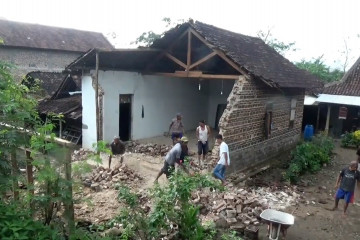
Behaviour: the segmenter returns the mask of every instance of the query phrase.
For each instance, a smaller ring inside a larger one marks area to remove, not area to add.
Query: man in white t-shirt
[[[214,170],[213,171],[213,176],[216,178],[221,180],[224,186],[225,184],[225,173],[226,167],[230,165],[230,161],[228,145],[223,141],[223,138],[221,134],[218,134],[216,137],[216,142],[220,145],[219,156],[219,160]]]

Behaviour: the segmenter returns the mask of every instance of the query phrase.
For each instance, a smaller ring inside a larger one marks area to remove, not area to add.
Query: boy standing
[[[223,138],[221,134],[218,134],[216,137],[216,142],[220,145],[219,156],[219,160],[213,172],[214,177],[221,180],[223,184],[224,186],[225,184],[225,173],[226,167],[230,165],[230,161],[228,145],[223,141]]]
[[[357,172],[358,165],[357,161],[352,161],[349,167],[343,169],[340,173],[337,179],[337,181],[335,187],[338,188],[336,193],[335,200],[335,205],[333,209],[331,210],[336,210],[340,199],[344,199],[345,203],[344,207],[343,214],[346,215],[346,211],[348,207],[349,203],[353,203],[354,199],[354,193],[356,182],[357,180],[358,182],[358,191],[360,187],[359,181],[360,183],[360,175],[358,171]],[[340,183],[340,188],[339,186]]]

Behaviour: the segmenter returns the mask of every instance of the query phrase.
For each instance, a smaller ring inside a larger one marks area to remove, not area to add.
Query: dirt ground
[[[343,202],[340,200],[339,210],[335,211],[328,211],[333,205],[335,191],[334,187],[337,175],[341,169],[348,165],[350,161],[356,159],[355,149],[346,149],[339,147],[339,143],[337,143],[333,162],[314,175],[310,175],[304,176],[298,188],[302,191],[305,198],[297,207],[290,207],[284,211],[291,213],[295,216],[295,222],[294,226],[290,227],[286,239],[290,240],[335,239],[360,239],[360,205],[350,205],[348,209],[348,215],[345,219],[342,215]],[[77,216],[81,218],[85,216],[93,222],[103,222],[113,217],[118,213],[121,206],[117,201],[117,194],[115,190],[104,190],[100,192],[93,192],[86,188],[83,192],[82,198],[89,200],[75,206]],[[153,182],[159,170],[163,164],[163,157],[153,157],[143,154],[131,153],[127,153],[124,159],[124,163],[141,175],[144,179],[137,187],[138,191],[145,191],[153,186]],[[282,170],[277,168],[273,168],[256,176],[264,179],[274,184],[280,180]],[[266,236],[266,225],[261,225],[259,232],[259,240],[269,239]],[[166,184],[167,181],[164,175],[159,179],[159,184]],[[356,193],[356,198],[360,204],[360,194]],[[107,159],[105,155],[103,165],[107,166]],[[119,159],[115,158],[112,165],[115,166]]]
[[[334,187],[339,171],[343,168],[347,166],[352,160],[356,160],[356,153],[354,149],[345,149],[340,147],[338,142],[335,151],[334,161],[323,169],[318,173],[314,175],[309,175],[302,178],[303,179],[302,186],[298,187],[302,189],[308,203],[300,203],[298,208],[292,207],[285,211],[291,213],[295,216],[295,224],[288,229],[287,240],[302,240],[345,239],[360,239],[360,206],[353,204],[348,207],[348,216],[344,218],[342,215],[343,201],[340,201],[338,211],[329,211],[328,209],[333,208],[335,189]],[[268,239],[266,236],[266,226],[261,226],[259,233],[260,240]],[[276,169],[266,174],[270,175],[279,176]],[[360,194],[356,192],[356,199],[360,204]]]

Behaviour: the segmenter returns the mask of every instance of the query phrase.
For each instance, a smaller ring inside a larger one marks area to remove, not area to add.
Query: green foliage
[[[334,148],[333,140],[325,135],[320,134],[313,137],[312,142],[306,142],[302,143],[296,147],[296,149],[292,151],[292,160],[285,174],[285,179],[290,181],[292,183],[296,183],[301,175],[307,172],[314,173],[320,170],[323,165],[329,163],[331,160],[331,155]]]
[[[325,65],[322,59],[323,55],[310,61],[308,61],[302,60],[302,61],[295,64],[298,68],[306,70],[313,74],[326,83],[327,83],[340,80],[344,74],[344,72],[338,69],[331,70],[330,67]]]
[[[169,185],[162,187],[156,184],[151,193],[151,197],[154,203],[154,209],[148,214],[142,206],[141,201],[136,194],[132,193],[127,187],[121,186],[119,189],[119,200],[125,203],[129,207],[122,209],[121,214],[111,221],[110,227],[117,223],[121,223],[125,230],[121,239],[160,239],[161,231],[174,232],[177,239],[188,239],[192,240],[203,239],[213,239],[214,231],[208,229],[202,226],[198,218],[199,212],[199,208],[190,203],[191,193],[196,189],[204,187],[210,187],[222,189],[220,183],[214,181],[211,177],[198,174],[191,176],[186,175],[181,172],[177,172],[170,178]]]
[[[238,236],[237,237],[237,232],[235,231],[230,231],[226,233],[223,233],[221,236],[221,240],[242,240],[242,238]]]
[[[276,51],[282,55],[289,51],[296,51],[295,44],[295,42],[286,43],[281,41],[274,37],[273,36],[270,29],[269,28],[267,32],[265,32],[261,30],[257,32],[257,36],[261,39],[268,45],[274,49]]]
[[[164,36],[164,34],[168,29],[177,25],[180,24],[184,23],[184,20],[182,19],[177,20],[176,22],[172,22],[170,18],[166,17],[162,19],[162,22],[165,23],[165,31],[161,33],[156,33],[152,31],[144,32],[133,42],[130,43],[133,44],[134,44],[147,47],[151,46],[154,41]]]
[[[341,142],[341,146],[344,147],[354,147],[358,148],[360,145],[360,130],[358,130],[354,132],[346,132],[342,137]]]
[[[57,233],[57,231],[52,229],[48,226],[44,226],[41,222],[35,221],[31,218],[30,214],[27,210],[22,208],[18,210],[17,205],[13,204],[6,204],[0,200],[0,239],[4,240],[17,239],[29,240],[31,239],[35,240],[62,239]]]

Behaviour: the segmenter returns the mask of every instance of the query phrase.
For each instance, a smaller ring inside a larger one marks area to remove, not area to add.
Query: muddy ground
[[[295,222],[294,226],[290,227],[286,239],[290,240],[335,239],[360,239],[360,205],[350,205],[348,209],[348,215],[345,219],[342,215],[343,202],[340,202],[338,211],[329,211],[333,204],[335,190],[334,186],[338,172],[347,165],[352,160],[356,159],[355,149],[342,149],[337,142],[333,162],[314,175],[308,175],[303,177],[299,187],[302,191],[305,198],[298,206],[289,207],[284,211],[291,213],[295,216]],[[97,223],[99,223],[109,220],[117,214],[122,206],[116,201],[117,195],[116,190],[105,189],[100,192],[94,192],[84,187],[80,198],[86,201],[75,205],[77,218],[85,218]],[[145,179],[137,184],[138,191],[144,191],[153,186],[153,182],[159,169],[163,166],[163,157],[153,157],[142,154],[136,154],[132,153],[126,155],[124,161],[126,165],[135,170]],[[284,170],[280,168],[272,168],[254,177],[253,179],[259,178],[274,185],[279,184],[281,175]],[[259,240],[269,239],[266,236],[266,225],[261,225],[259,231]],[[163,175],[159,180],[160,184],[166,184],[167,179]],[[360,204],[360,194],[356,194],[356,198]],[[107,166],[107,159],[103,157],[104,161],[104,166]],[[115,158],[113,167],[117,161]]]
[[[356,160],[356,154],[354,149],[347,149],[341,148],[337,142],[333,162],[314,175],[308,175],[303,177],[299,187],[303,190],[305,198],[309,203],[301,203],[297,207],[290,207],[285,212],[292,213],[295,217],[295,224],[288,229],[287,240],[294,240],[350,239],[355,240],[360,239],[360,206],[353,204],[348,207],[348,216],[344,218],[342,215],[343,202],[341,200],[337,211],[328,211],[333,207],[335,190],[334,186],[336,181],[337,176],[340,170],[348,165],[352,160]],[[273,169],[262,174],[262,178],[275,182],[279,180],[281,170],[277,169]],[[266,226],[262,225],[259,232],[260,239],[267,239],[266,235]],[[360,203],[360,194],[357,192],[355,201]]]

